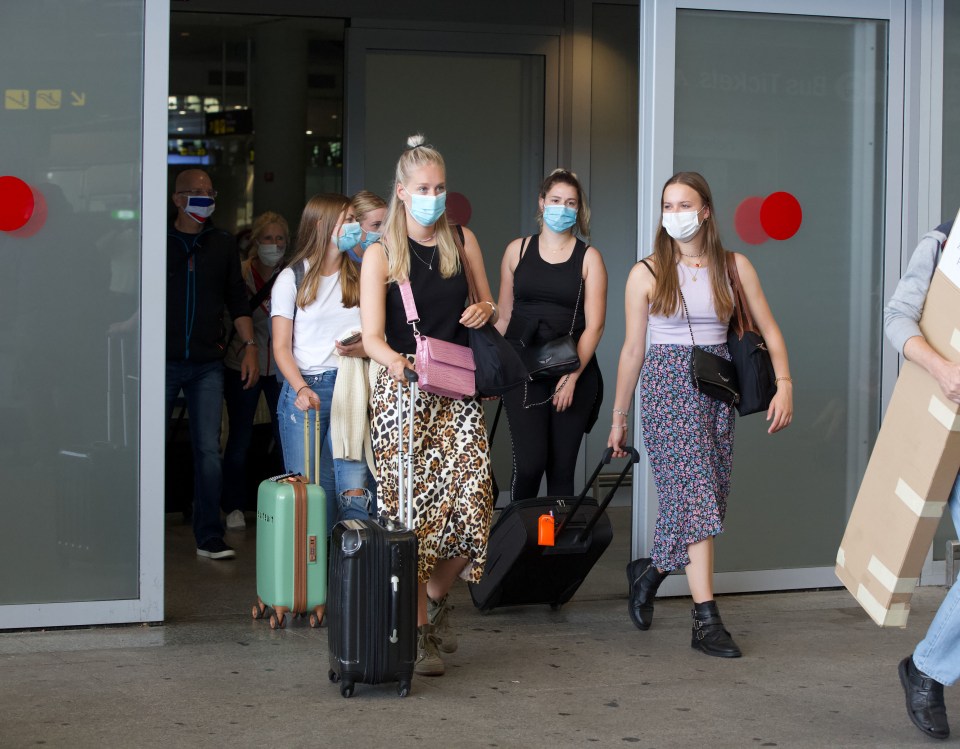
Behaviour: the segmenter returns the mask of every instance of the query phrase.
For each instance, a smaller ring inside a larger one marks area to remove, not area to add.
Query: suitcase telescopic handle
[[[410,397],[408,413],[406,419],[408,426],[408,440],[405,450],[403,431],[404,422],[403,401],[404,383],[397,382],[398,412],[398,454],[397,458],[398,472],[398,517],[408,530],[413,528],[413,461],[415,405],[417,391],[418,375],[415,371],[404,367],[404,374],[410,385]]]
[[[590,532],[612,499],[613,495],[622,483],[627,473],[631,471],[633,465],[639,461],[640,457],[638,451],[631,446],[627,446],[623,449],[629,453],[629,458],[617,480],[577,538],[578,542]],[[568,522],[575,514],[582,504],[588,492],[604,467],[610,463],[613,455],[613,449],[608,447],[603,454],[600,461],[577,498],[571,510],[567,512],[556,531],[556,537],[559,537]]]
[[[309,433],[310,413],[313,409],[309,409],[304,412],[304,427],[303,431],[304,453],[304,475],[308,484],[310,482],[310,437]],[[319,409],[315,410],[314,429],[315,433],[314,438],[314,483],[319,484],[320,482],[319,472],[321,447],[320,432],[320,418]]]
[[[390,615],[391,619],[388,626],[388,630],[390,633],[389,640],[391,644],[396,644],[399,640],[400,614],[400,581],[397,575],[390,576],[390,598],[391,602],[390,609]]]

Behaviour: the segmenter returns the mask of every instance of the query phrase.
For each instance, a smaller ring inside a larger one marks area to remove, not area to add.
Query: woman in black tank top
[[[409,280],[417,310],[419,333],[463,346],[468,342],[467,328],[478,328],[497,319],[478,241],[468,228],[451,226],[444,213],[446,171],[442,156],[419,135],[412,137],[397,164],[394,189],[380,241],[365,250],[361,275],[361,316],[364,349],[380,366],[372,370],[372,416],[371,435],[378,473],[378,505],[387,516],[398,519],[398,383],[406,384],[404,369],[413,369],[417,343],[405,312],[398,284]],[[490,463],[482,404],[477,396],[458,399],[420,390],[416,401],[414,422],[414,502],[412,527],[418,538],[418,640],[415,674],[437,676],[446,670],[441,653],[452,653],[458,647],[446,604],[447,594],[457,577],[477,583],[483,574],[493,502]],[[458,239],[471,270],[479,303],[467,304],[468,284],[458,255]],[[409,408],[408,394],[402,398]]]
[[[576,174],[557,168],[545,179],[540,191],[538,220],[542,231],[536,236],[516,239],[508,245],[502,261],[498,329],[517,347],[540,344],[572,333],[577,341],[580,368],[561,378],[532,381],[503,395],[514,448],[511,489],[513,501],[538,496],[542,476],[546,475],[549,496],[574,495],[574,469],[582,437],[593,426],[602,398],[602,380],[594,353],[604,329],[607,277],[600,252],[578,237],[589,235],[589,208]]]

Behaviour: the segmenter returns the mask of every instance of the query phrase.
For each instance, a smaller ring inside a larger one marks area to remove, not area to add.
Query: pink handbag
[[[419,388],[427,392],[455,399],[462,399],[474,396],[476,392],[475,379],[475,365],[473,352],[470,348],[420,334],[417,328],[419,317],[410,283],[407,281],[399,285],[408,323],[412,325],[416,344],[416,356],[415,369],[419,376]]]

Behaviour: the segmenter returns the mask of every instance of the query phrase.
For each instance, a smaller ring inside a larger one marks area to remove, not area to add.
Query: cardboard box
[[[948,400],[930,375],[914,363],[904,362],[837,554],[836,575],[878,625],[905,627],[910,607],[910,600],[960,466],[960,405]],[[960,230],[952,232],[926,298],[920,327],[928,343],[947,360],[960,361]]]

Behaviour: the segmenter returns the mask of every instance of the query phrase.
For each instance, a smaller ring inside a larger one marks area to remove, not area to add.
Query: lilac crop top
[[[697,272],[697,281],[693,282],[693,270],[678,263],[677,270],[683,295],[686,301],[696,345],[714,345],[726,343],[730,319],[724,320],[718,319],[713,303],[712,289],[707,267],[701,267]],[[648,324],[651,344],[669,344],[692,345],[690,332],[682,305],[679,305],[677,314],[668,317],[664,316],[650,315]]]

